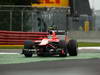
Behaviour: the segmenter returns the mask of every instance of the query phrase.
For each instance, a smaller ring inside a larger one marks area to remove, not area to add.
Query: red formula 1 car
[[[77,56],[78,52],[77,51],[78,45],[76,40],[70,40],[64,41],[66,40],[61,40],[58,38],[57,37],[54,31],[49,31],[50,36],[49,34],[48,37],[49,38],[45,38],[40,41],[36,41],[32,42],[31,40],[28,40],[24,42],[24,49],[22,50],[22,54],[24,54],[26,58],[27,57],[32,57],[33,54],[37,54],[37,56],[53,56],[57,55],[55,56],[59,55],[61,57],[66,57],[68,53],[69,56]]]

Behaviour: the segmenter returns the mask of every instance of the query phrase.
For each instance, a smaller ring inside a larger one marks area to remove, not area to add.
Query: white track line
[[[100,47],[79,47],[78,50],[85,50],[89,49],[94,50],[100,50]],[[14,53],[4,52],[0,52],[0,54],[21,54],[19,53]]]
[[[90,49],[94,50],[92,49],[100,50],[100,47],[79,47],[78,50],[83,50]]]
[[[10,53],[4,52],[0,52],[0,54],[21,54],[19,53]]]

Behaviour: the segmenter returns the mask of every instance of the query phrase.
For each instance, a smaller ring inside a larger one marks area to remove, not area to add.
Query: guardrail
[[[22,32],[8,31],[0,31],[0,45],[23,45],[25,40],[31,40],[33,41],[38,40],[42,40],[45,36],[46,38],[48,33],[46,32]]]

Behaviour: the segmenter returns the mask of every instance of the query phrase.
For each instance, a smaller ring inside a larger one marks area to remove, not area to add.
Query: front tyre
[[[32,51],[26,50],[28,51],[24,51],[25,58],[26,57],[32,57],[33,53]]]
[[[32,57],[33,53],[33,51],[32,51],[34,43],[30,40],[26,40],[24,43],[24,49],[22,50],[22,54],[26,55],[24,56],[27,57]]]
[[[32,40],[27,40],[25,41],[24,42],[24,49],[33,49],[34,42],[30,41]]]
[[[70,40],[68,43],[67,47],[69,55],[70,56],[77,56],[78,54],[78,44],[76,40]]]

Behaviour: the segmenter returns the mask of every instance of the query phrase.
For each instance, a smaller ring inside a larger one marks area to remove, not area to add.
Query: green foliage
[[[31,0],[0,0],[0,5],[30,5],[31,4]]]
[[[25,7],[19,8],[14,8],[10,7],[12,8],[8,7],[0,7],[0,10],[4,10],[4,11],[0,11],[0,30],[10,30],[10,26],[11,26],[13,31],[21,31],[22,29],[22,16],[21,12],[24,8]],[[31,0],[0,0],[0,5],[30,5],[31,4]],[[27,31],[31,29],[32,28],[30,24],[30,26],[25,24],[26,22],[27,24],[27,20],[24,20],[23,27],[24,30],[22,31]],[[10,13],[12,10],[12,15]],[[11,11],[6,11],[7,10],[11,10]],[[26,14],[25,14],[26,16],[28,15]],[[29,19],[29,16],[28,17]]]
[[[32,26],[31,28],[31,25],[27,25],[27,22],[29,18],[30,20],[30,16],[28,16],[28,13],[24,13],[24,16],[28,17],[26,18],[23,17],[23,21],[22,20],[22,14],[21,10],[18,10],[21,8],[17,9],[19,8],[15,9],[12,9],[13,13],[12,11],[12,14],[11,16],[10,13],[11,11],[1,11],[0,14],[0,30],[10,30],[10,25],[12,27],[12,31],[22,31],[22,27],[23,28],[23,31],[26,31],[31,30]],[[22,22],[23,22],[23,26],[22,26]],[[12,18],[12,19],[11,20],[11,18]],[[12,22],[11,23],[11,21],[12,21]]]

